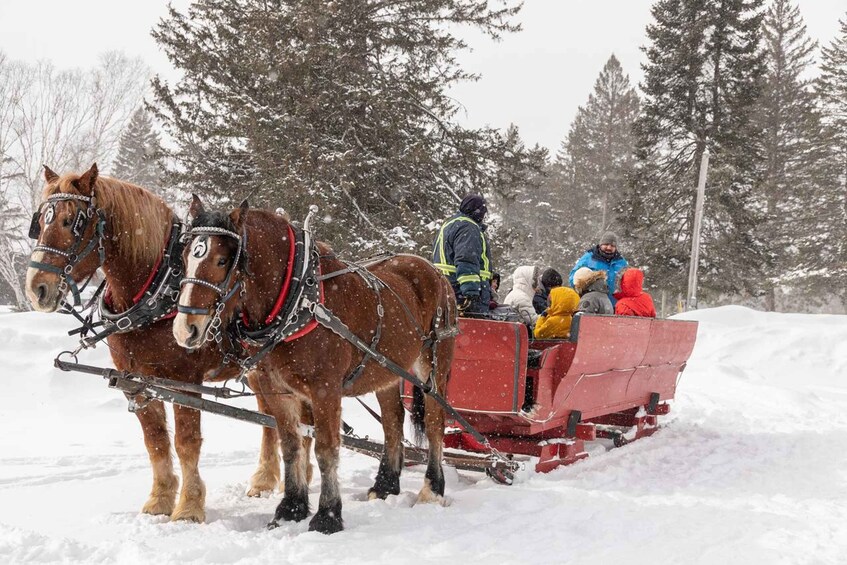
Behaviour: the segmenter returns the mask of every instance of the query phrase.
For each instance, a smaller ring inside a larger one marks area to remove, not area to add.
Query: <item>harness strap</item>
[[[99,265],[102,266],[105,260],[105,252],[102,243],[105,232],[105,217],[100,209],[96,209],[98,219],[95,230],[95,235],[79,254],[78,249],[82,243],[82,239],[76,239],[72,247],[67,251],[44,245],[37,245],[33,248],[33,252],[39,251],[59,255],[67,260],[65,267],[61,268],[38,261],[30,260],[28,266],[37,269],[58,274],[62,280],[59,291],[64,294],[65,290],[70,290],[74,299],[73,307],[81,306],[81,291],[85,289],[91,277],[84,283],[81,289],[71,275],[73,269],[75,265],[86,258],[96,246],[99,246]],[[74,199],[88,201],[90,206],[94,199],[78,195],[62,193],[63,197],[59,198],[48,197],[48,200],[63,200]],[[85,215],[85,224],[80,227],[79,236],[87,229],[89,215]]]
[[[359,349],[372,357],[382,366],[387,368],[394,374],[415,386],[431,397],[457,422],[478,441],[487,448],[491,447],[487,439],[470,425],[434,388],[433,384],[425,383],[383,355],[369,348],[367,344],[350,331],[348,327],[328,309],[322,304],[316,303],[312,305],[311,310],[317,322],[338,335]]]
[[[286,272],[281,289],[273,308],[265,320],[266,325],[271,323],[277,316],[282,308],[287,296],[291,283],[294,270],[294,260],[296,249],[296,239],[295,232],[289,222],[288,227],[289,253]]]
[[[96,324],[89,324],[92,329],[98,325],[103,325],[105,329],[84,340],[84,346],[89,347],[105,339],[115,333],[123,333],[135,330],[153,323],[176,315],[175,307],[178,295],[178,282],[181,275],[181,246],[180,233],[182,229],[182,223],[174,218],[162,252],[144,284],[133,298],[133,304],[126,310],[119,313],[110,312],[111,302],[107,292],[102,295],[99,301],[99,312],[101,320]]]

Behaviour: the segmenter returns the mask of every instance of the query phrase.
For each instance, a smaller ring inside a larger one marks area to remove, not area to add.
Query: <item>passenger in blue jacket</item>
[[[607,272],[608,295],[613,306],[616,302],[614,296],[617,274],[629,265],[617,249],[617,235],[609,230],[603,234],[596,246],[588,250],[577,262],[569,274],[569,281],[572,287],[574,283],[574,275],[579,268],[586,267],[595,271],[602,270]]]
[[[489,312],[490,292],[489,280],[492,276],[491,255],[483,221],[487,210],[484,198],[480,195],[471,194],[463,199],[457,213],[446,220],[439,230],[433,249],[433,264],[447,276],[456,294],[458,303],[464,312],[483,314]]]

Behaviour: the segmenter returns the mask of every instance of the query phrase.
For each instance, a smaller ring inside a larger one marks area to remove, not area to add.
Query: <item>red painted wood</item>
[[[561,465],[572,463],[587,457],[582,443],[610,434],[595,430],[593,423],[635,428],[625,437],[637,439],[655,433],[658,415],[668,414],[670,408],[666,401],[674,397],[678,377],[693,349],[697,328],[697,322],[610,316],[581,316],[576,342],[556,340],[528,341],[526,329],[521,324],[462,318],[447,393],[447,400],[501,452],[539,456],[537,470],[545,472]],[[449,435],[445,442],[448,447],[473,451],[486,451],[466,433]],[[530,415],[520,412],[524,399],[527,378],[534,380],[536,410]],[[528,348],[544,351],[539,368],[527,369],[526,361]],[[573,436],[568,436],[567,419],[573,411],[581,412],[581,423],[577,425]],[[659,393],[660,402],[652,414],[646,413],[652,393]],[[412,389],[407,383],[402,390],[408,407]],[[570,437],[568,442],[555,441]]]

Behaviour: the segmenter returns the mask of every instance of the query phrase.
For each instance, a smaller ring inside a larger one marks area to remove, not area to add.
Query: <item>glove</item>
[[[487,312],[487,308],[481,303],[479,296],[465,296],[461,304],[458,305],[458,308],[461,313],[483,313]]]

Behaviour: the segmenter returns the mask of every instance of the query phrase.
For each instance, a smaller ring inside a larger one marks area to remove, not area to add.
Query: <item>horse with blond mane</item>
[[[31,230],[38,240],[27,272],[26,293],[34,309],[41,312],[56,312],[70,289],[77,296],[77,285],[101,267],[105,276],[110,310],[118,313],[126,311],[138,302],[163,262],[163,256],[171,238],[179,236],[175,214],[158,196],[138,186],[112,178],[100,176],[96,164],[82,174],[57,175],[45,165],[43,198]],[[182,487],[177,501],[179,481],[175,473],[163,402],[137,398],[139,408],[135,412],[141,426],[153,474],[153,487],[141,512],[156,515],[169,515],[172,520],[205,521],[205,487],[199,473],[198,465],[202,440],[199,410],[174,405],[174,444],[182,472]],[[209,378],[224,379],[237,375],[237,369],[224,366],[222,352],[212,348],[188,351],[174,343],[170,317],[113,333],[106,338],[116,369],[198,384]],[[279,437],[274,428],[263,428],[259,466],[251,479],[250,495],[275,490],[280,482]],[[263,399],[259,397],[259,409],[267,412]],[[253,375],[248,375],[248,383],[255,384]]]

